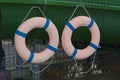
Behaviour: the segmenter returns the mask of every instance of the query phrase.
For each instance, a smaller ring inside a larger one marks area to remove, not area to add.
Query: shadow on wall
[[[5,53],[2,47],[2,40],[1,42],[2,30],[1,31],[2,26],[1,15],[1,9],[0,11],[0,66],[3,66],[3,62],[5,58]]]
[[[0,80],[11,80],[10,74],[8,70],[6,70],[4,66],[6,65],[4,65],[5,63],[5,53],[2,47],[2,40],[1,42],[2,38],[1,39],[2,32],[1,28],[2,26],[1,12],[1,9],[0,11]]]

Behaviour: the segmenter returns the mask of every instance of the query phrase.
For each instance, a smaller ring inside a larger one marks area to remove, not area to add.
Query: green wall
[[[1,0],[0,3],[0,7],[2,14],[2,37],[5,38],[14,38],[14,34],[16,30],[16,29],[20,24],[23,19],[29,10],[32,6],[39,6],[44,12],[47,17],[48,18],[52,20],[58,29],[59,30],[60,38],[65,24],[71,15],[75,7],[75,5],[82,4],[84,4],[91,16],[95,20],[99,27],[101,34],[101,41],[102,43],[111,44],[116,44],[120,45],[120,32],[119,34],[120,28],[120,4],[119,6],[120,2],[119,0],[103,0],[105,1],[97,0],[81,0],[81,2],[78,0],[63,0],[59,1],[55,0],[47,0],[46,6],[44,0],[24,0],[24,2],[19,0],[20,1],[12,0]],[[72,40],[79,40],[82,42],[88,42],[90,39],[90,35],[89,30],[88,30],[85,28],[79,28],[73,33]],[[28,37],[32,37],[44,39],[48,39],[48,37],[45,31],[41,29],[40,30],[36,29],[29,33]],[[34,9],[31,13],[28,18],[36,16],[42,16],[38,9]],[[87,15],[83,9],[83,8],[80,7],[76,12],[74,16],[84,15],[87,16]],[[86,3],[83,3],[84,2]]]

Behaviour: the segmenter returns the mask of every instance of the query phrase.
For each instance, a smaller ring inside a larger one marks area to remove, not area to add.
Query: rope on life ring
[[[59,41],[59,37],[58,32],[54,24],[49,19],[41,17],[33,17],[35,18],[31,18],[27,20],[19,26],[19,27],[16,31],[14,39],[15,43],[15,47],[18,54],[23,60],[27,61],[27,63],[40,63],[45,61],[52,57],[56,51],[58,46]],[[36,53],[29,51],[29,50],[26,46],[25,41],[27,34],[33,29],[35,28],[42,28],[48,33],[49,37],[49,43],[48,47],[44,50],[38,53]]]
[[[68,56],[71,56],[71,58],[76,59],[83,59],[87,58],[93,54],[97,49],[100,41],[100,33],[99,29],[97,25],[93,19],[85,16],[79,16],[77,17],[76,17],[71,20],[66,24],[62,34],[62,43],[64,50]],[[71,38],[73,31],[79,27],[80,27],[83,26],[88,26],[86,27],[90,30],[91,34],[91,41],[90,43],[86,48],[82,49],[78,49],[74,48],[74,47],[71,41]]]

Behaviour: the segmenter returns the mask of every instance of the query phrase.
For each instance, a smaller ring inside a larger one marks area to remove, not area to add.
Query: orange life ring
[[[74,59],[83,59],[87,58],[93,54],[94,52],[98,47],[100,39],[100,32],[98,27],[94,20],[88,17],[84,16],[79,16],[72,19],[72,20],[67,23],[63,31],[62,36],[62,43],[64,50],[68,56],[70,56]],[[80,27],[82,26],[88,26],[86,27],[90,30],[91,34],[92,35],[90,44],[85,48],[83,49],[77,49],[73,47],[71,40],[71,36],[73,31],[79,27]]]
[[[59,37],[58,32],[54,24],[48,19],[40,17],[33,17],[35,18],[31,18],[27,20],[19,26],[19,27],[16,31],[14,39],[15,43],[15,46],[16,50],[20,57],[29,63],[39,63],[43,62],[47,60],[51,57],[52,57],[56,50],[58,46],[59,41]],[[29,51],[30,50],[26,47],[25,40],[25,39],[28,33],[29,32],[33,29],[35,28],[41,28],[45,29],[48,34],[50,39],[49,40],[49,44],[47,48],[41,52],[37,53],[36,53]]]

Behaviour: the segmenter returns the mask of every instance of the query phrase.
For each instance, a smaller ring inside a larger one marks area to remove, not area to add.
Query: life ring
[[[51,57],[52,57],[55,52],[56,52],[58,45],[59,41],[59,37],[58,32],[54,24],[49,19],[40,17],[33,17],[35,18],[31,18],[27,20],[19,26],[17,30],[16,31],[14,39],[15,43],[15,47],[18,54],[23,60],[27,61],[27,63],[39,63],[43,62],[47,60]],[[25,39],[28,33],[33,29],[35,28],[42,28],[48,33],[49,37],[49,43],[48,47],[44,50],[38,53],[31,52],[26,46]]]
[[[100,32],[98,27],[94,20],[88,17],[84,16],[80,16],[73,18],[71,21],[67,22],[67,23],[63,31],[62,36],[62,45],[64,49],[64,50],[68,56],[70,56],[74,59],[83,59],[87,58],[93,54],[95,50],[97,50],[99,44],[100,38]],[[86,48],[82,49],[78,49],[74,48],[73,44],[72,46],[71,38],[72,32],[79,27],[80,27],[83,26],[88,26],[86,27],[90,30],[91,34],[91,41],[90,43]]]

